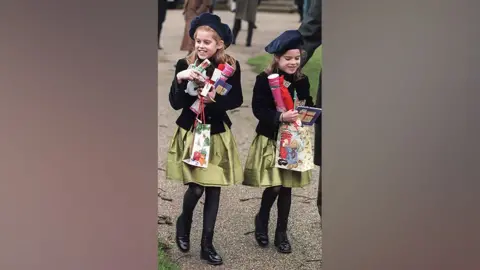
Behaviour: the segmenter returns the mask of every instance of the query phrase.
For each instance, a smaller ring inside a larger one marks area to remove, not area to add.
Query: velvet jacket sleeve
[[[315,105],[314,104],[313,102],[313,98],[310,94],[310,84],[309,79],[305,74],[304,77],[303,77],[296,82],[296,88],[297,96],[299,100],[306,100],[305,105],[310,107]]]
[[[275,125],[279,124],[280,115],[281,113],[277,111],[271,90],[268,81],[267,77],[265,73],[260,73],[262,74],[257,75],[255,83],[253,90],[252,103],[252,110],[254,115],[261,123],[266,124],[270,124]]]
[[[183,81],[182,83],[178,83],[176,76],[178,73],[188,68],[188,64],[185,59],[179,59],[176,65],[175,75],[172,82],[169,94],[169,100],[170,104],[173,109],[177,110],[190,107],[195,101],[197,97],[191,96],[185,92],[187,85],[187,81]]]
[[[237,60],[235,72],[233,73],[232,77],[228,78],[226,82],[232,86],[231,90],[229,91],[227,95],[224,96],[216,94],[215,98],[215,102],[210,103],[208,104],[209,110],[217,111],[218,112],[231,110],[240,107],[243,103],[243,96],[241,82],[241,71],[239,62]]]
[[[321,101],[321,97],[317,96],[317,104],[314,104],[313,99],[313,98],[310,94],[310,85],[309,80],[307,76],[304,76],[303,78],[298,81],[297,80],[296,86],[298,98],[301,100],[306,100],[305,106],[321,108],[321,103],[318,103],[318,99],[319,100]],[[321,120],[320,116],[315,122],[315,123],[319,124]],[[321,96],[321,91],[316,94]],[[320,79],[319,84],[321,84],[321,80]],[[321,86],[319,86],[320,90]]]

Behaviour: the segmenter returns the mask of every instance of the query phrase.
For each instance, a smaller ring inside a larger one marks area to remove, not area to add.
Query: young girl
[[[181,181],[188,186],[183,199],[183,210],[176,223],[176,242],[179,249],[183,252],[188,252],[190,248],[190,234],[193,211],[205,190],[205,199],[203,217],[203,228],[201,244],[201,258],[214,265],[222,264],[222,259],[215,249],[212,242],[219,203],[221,187],[241,183],[243,179],[242,169],[238,154],[235,140],[230,129],[232,124],[226,112],[235,108],[240,107],[243,102],[240,65],[234,58],[225,53],[225,49],[231,44],[232,36],[229,26],[220,22],[219,16],[208,13],[203,13],[192,21],[189,33],[195,44],[194,51],[184,59],[178,60],[169,96],[171,106],[176,110],[183,109],[176,122],[178,126],[173,136],[168,153],[167,178],[173,180]],[[219,64],[227,64],[235,69],[226,82],[232,86],[230,91],[225,95],[215,94],[212,99],[186,93],[188,81],[193,81],[199,86],[198,91],[203,88],[203,83],[200,79],[201,74],[188,67],[192,64],[199,64],[206,59],[212,63],[206,70],[206,76],[211,77],[214,70]],[[192,130],[198,115],[189,108],[198,99],[203,99],[206,124],[211,124],[210,153],[208,167],[203,169],[186,164],[183,160],[190,158],[192,144],[194,136]]]
[[[256,130],[257,135],[254,139],[250,148],[245,167],[243,185],[258,187],[266,187],[263,193],[259,212],[255,217],[255,237],[258,244],[262,247],[266,247],[269,243],[268,228],[270,209],[278,196],[278,216],[274,244],[280,253],[291,253],[291,247],[286,233],[291,203],[291,196],[292,188],[306,186],[310,181],[310,172],[300,172],[275,168],[275,153],[277,134],[280,122],[295,122],[299,114],[294,110],[281,113],[277,111],[273,96],[267,77],[273,73],[277,73],[290,83],[288,87],[289,92],[292,97],[297,96],[298,100],[305,101],[305,106],[313,106],[313,102],[309,92],[310,86],[308,78],[301,72],[300,63],[303,43],[301,34],[296,30],[290,30],[283,33],[264,48],[268,53],[273,54],[273,60],[270,66],[263,72],[257,75],[253,91],[252,104],[252,109],[255,116],[259,121]]]

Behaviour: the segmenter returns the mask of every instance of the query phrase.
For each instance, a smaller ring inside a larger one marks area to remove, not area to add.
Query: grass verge
[[[314,101],[316,100],[316,93],[318,88],[318,84],[319,74],[321,69],[322,63],[322,50],[320,46],[315,52],[303,69],[304,74],[308,76],[310,83],[311,87],[310,88],[310,92],[312,96]],[[253,66],[256,73],[260,73],[270,64],[272,60],[272,55],[265,53],[267,54],[262,54],[248,59],[247,63],[252,66]]]

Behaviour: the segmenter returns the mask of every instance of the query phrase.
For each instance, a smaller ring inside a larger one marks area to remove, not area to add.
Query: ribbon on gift
[[[205,124],[206,120],[205,122],[204,102],[203,99],[199,99],[200,104],[198,113],[196,114],[196,118],[193,126],[192,131],[195,131],[196,128],[199,122],[200,123]],[[193,150],[194,141],[192,141],[192,148]]]
[[[295,109],[294,108],[294,102],[287,87],[284,85],[284,81],[285,81],[283,74],[279,79],[279,84],[281,96],[282,99],[284,104],[287,111]]]

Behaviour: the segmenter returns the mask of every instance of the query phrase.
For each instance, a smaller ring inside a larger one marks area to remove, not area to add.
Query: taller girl
[[[270,210],[278,196],[278,216],[274,244],[280,253],[291,253],[291,246],[287,236],[287,227],[290,210],[292,188],[306,186],[310,181],[310,172],[301,172],[277,168],[275,166],[275,150],[278,130],[281,122],[295,122],[298,117],[297,111],[293,110],[281,113],[277,111],[272,92],[269,85],[268,76],[273,73],[277,73],[284,78],[284,84],[288,89],[291,97],[295,97],[295,92],[299,101],[304,101],[306,106],[313,106],[313,102],[309,92],[310,84],[307,76],[302,73],[300,67],[303,40],[301,34],[296,30],[290,30],[283,33],[264,48],[269,53],[274,55],[271,65],[263,72],[257,76],[253,91],[252,104],[252,109],[255,116],[259,121],[256,130],[257,134],[251,145],[245,166],[244,177],[244,185],[266,188],[263,193],[259,212],[255,218],[255,238],[261,247],[267,246],[269,242],[268,229]]]
[[[182,181],[188,188],[184,194],[182,211],[176,222],[176,242],[179,249],[183,252],[188,252],[190,248],[190,235],[193,211],[205,190],[205,200],[203,216],[203,229],[201,243],[201,258],[214,265],[223,264],[222,259],[213,246],[213,238],[216,219],[218,211],[221,187],[241,183],[244,179],[235,140],[230,129],[232,124],[226,112],[241,106],[243,102],[240,65],[233,57],[225,53],[225,49],[232,43],[232,34],[228,25],[222,23],[218,16],[208,13],[204,13],[192,20],[189,34],[195,43],[194,51],[185,58],[178,60],[175,73],[169,95],[170,104],[176,110],[183,109],[176,122],[178,126],[171,141],[168,153],[167,179]],[[201,168],[192,166],[182,161],[190,158],[191,148],[194,136],[192,130],[198,115],[190,107],[199,99],[205,104],[204,117],[206,123],[211,125],[210,151],[208,168]],[[212,63],[206,70],[206,76],[211,78],[214,70],[219,64],[227,64],[234,68],[234,73],[225,81],[232,86],[230,91],[225,95],[214,94],[211,98],[205,98],[187,89],[188,82],[192,81],[200,87],[196,91],[201,90],[204,83],[201,74],[189,66],[193,64],[199,64],[206,59]]]

